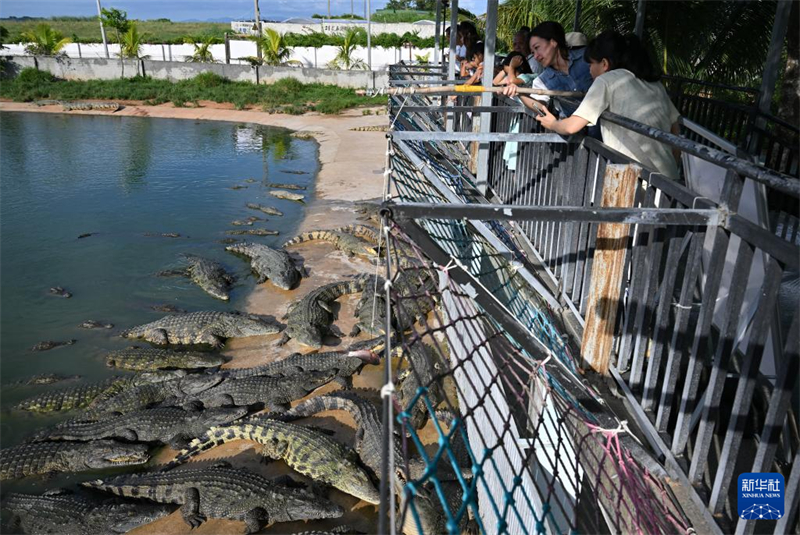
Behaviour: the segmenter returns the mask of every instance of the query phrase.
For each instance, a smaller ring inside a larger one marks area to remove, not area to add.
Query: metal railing
[[[587,137],[564,138],[541,131],[529,110],[498,96],[486,111],[492,113],[492,134],[444,134],[447,116],[436,98],[417,96],[413,106],[403,97],[389,97],[398,150],[404,148],[454,193],[445,200],[456,212],[429,207],[430,217],[470,219],[497,241],[493,245],[514,260],[555,316],[565,319],[561,328],[578,352],[589,306],[599,225],[612,221],[628,223],[618,301],[604,304],[616,310],[611,373],[628,404],[627,417],[634,422],[681,491],[702,511],[702,518],[692,517],[718,532],[752,533],[755,521],[739,520],[736,505],[736,476],[742,472],[782,472],[786,481],[786,514],[779,520],[763,521],[759,531],[785,532],[795,528],[800,474],[800,436],[792,400],[797,401],[800,331],[796,283],[800,260],[796,220],[785,210],[772,212],[772,223],[744,215],[746,203],[779,197],[797,206],[800,189],[798,180],[713,149],[701,143],[659,131],[606,112],[603,118],[679,149],[719,170],[720,195],[716,202],[645,168],[637,178],[633,205],[625,213],[599,209],[607,165],[630,163],[630,159]],[[489,189],[479,192],[469,165],[469,143],[489,143]],[[791,157],[776,150],[759,148],[763,161],[783,162],[778,167],[791,171]],[[729,114],[717,127],[740,136],[745,115]],[[419,150],[434,155],[422,162]]]

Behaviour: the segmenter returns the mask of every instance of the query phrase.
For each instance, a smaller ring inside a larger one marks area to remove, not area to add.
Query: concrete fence
[[[105,80],[134,77],[138,75],[145,75],[157,79],[175,81],[191,79],[203,72],[211,72],[233,81],[246,81],[254,83],[271,83],[284,78],[293,78],[305,83],[319,83],[357,89],[375,89],[389,85],[387,72],[356,70],[350,71],[293,67],[274,67],[268,66],[252,67],[248,65],[187,63],[186,62],[120,59],[17,56],[5,56],[10,66],[6,69],[13,75],[25,68],[31,67],[51,73],[60,78],[70,80]]]

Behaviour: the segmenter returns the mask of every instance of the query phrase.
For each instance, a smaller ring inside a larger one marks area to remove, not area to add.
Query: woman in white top
[[[680,115],[659,80],[660,74],[654,69],[636,35],[623,36],[616,32],[608,31],[602,33],[589,43],[584,54],[594,81],[580,105],[570,117],[558,121],[548,110],[544,109],[544,115],[536,118],[544,127],[564,135],[577,133],[587,126],[597,124],[599,116],[606,110],[664,131],[679,132],[677,121]],[[680,178],[675,154],[664,144],[604,120],[600,125],[604,143],[647,167],[673,179]]]

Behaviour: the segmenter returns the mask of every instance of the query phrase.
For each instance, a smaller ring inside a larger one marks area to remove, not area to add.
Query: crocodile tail
[[[326,410],[347,410],[346,404],[341,399],[328,395],[322,395],[310,399],[285,412],[280,419],[283,420],[291,420],[310,416]]]
[[[231,426],[221,427],[210,427],[205,434],[192,440],[187,447],[179,452],[173,460],[168,463],[164,469],[165,471],[186,462],[191,458],[203,452],[228,442],[241,439],[257,441],[257,435],[255,432],[255,426],[248,424]]]
[[[134,475],[125,476],[104,480],[98,479],[81,483],[82,486],[107,492],[122,497],[136,497],[141,498],[156,499],[156,485],[138,485],[138,476]]]
[[[294,238],[284,243],[284,247],[295,244],[303,243],[303,242],[320,240],[325,241],[335,241],[339,238],[330,231],[324,230],[320,230],[318,231],[313,231],[302,233]]]
[[[347,233],[361,238],[371,242],[377,245],[379,238],[379,231],[371,227],[363,225],[352,224],[335,229],[335,231]]]

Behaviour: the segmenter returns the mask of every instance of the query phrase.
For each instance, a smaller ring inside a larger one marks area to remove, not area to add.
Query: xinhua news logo
[[[744,473],[738,477],[738,511],[740,519],[751,520],[778,520],[784,515],[784,495],[785,491],[784,478],[780,473]]]

